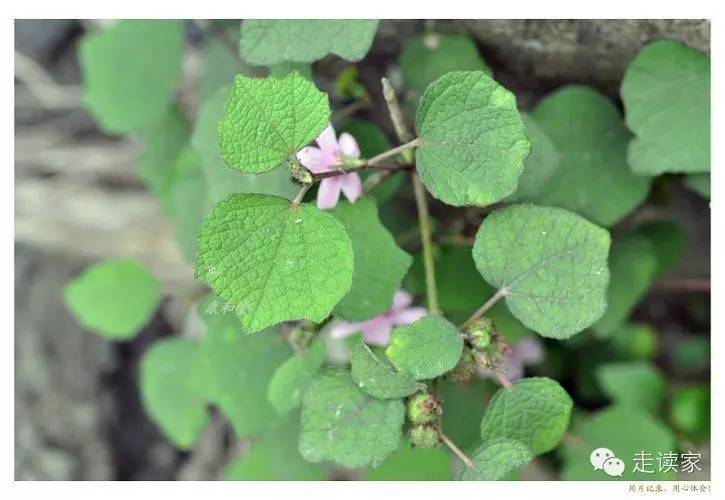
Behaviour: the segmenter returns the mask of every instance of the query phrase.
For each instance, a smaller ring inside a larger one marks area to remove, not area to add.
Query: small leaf
[[[677,224],[671,221],[663,220],[658,220],[646,223],[638,227],[637,233],[644,235],[650,242],[657,257],[658,264],[655,279],[661,278],[674,268],[680,260],[684,253],[687,242],[685,231]]]
[[[603,392],[616,403],[646,410],[656,414],[666,390],[666,382],[659,370],[651,364],[646,362],[636,361],[634,362],[613,362],[599,366],[596,371],[596,377]]]
[[[287,61],[311,63],[331,53],[350,61],[357,61],[363,58],[371,46],[378,24],[378,20],[337,20],[333,19],[319,20],[308,19],[300,20],[291,20],[247,20],[242,23],[241,34],[241,55],[248,63],[268,66]]]
[[[297,444],[299,432],[299,414],[292,414],[280,425],[263,435],[259,441],[253,444],[251,448],[247,453],[230,464],[225,473],[225,479],[232,481],[321,481],[325,479],[325,468],[321,465],[308,463],[300,455]]]
[[[493,481],[501,479],[511,472],[521,468],[528,464],[533,458],[531,451],[522,443],[513,439],[501,438],[496,438],[487,441],[474,452],[472,458],[475,468],[465,467],[459,474],[457,479],[467,481]]]
[[[144,406],[151,417],[159,426],[165,435],[178,447],[185,450],[190,449],[198,440],[210,420],[205,401],[193,388],[191,381],[198,362],[199,345],[195,342],[182,339],[157,341],[141,360],[140,377],[140,388]]]
[[[367,345],[361,341],[354,346],[351,357],[351,373],[353,379],[360,389],[374,397],[383,399],[392,398],[401,398],[412,394],[418,390],[418,383],[411,377],[403,373],[398,373],[393,366],[378,358]]]
[[[495,438],[507,438],[520,441],[535,455],[544,453],[556,447],[566,431],[568,427],[573,405],[572,399],[556,381],[544,377],[520,379],[510,389],[502,388],[497,392],[489,403],[481,423],[481,436],[485,442]]]
[[[412,260],[411,256],[398,247],[394,239],[379,219],[376,205],[369,198],[361,198],[353,204],[342,202],[331,212],[345,227],[352,243],[354,258],[354,269],[351,290],[335,307],[335,314],[348,321],[355,322],[364,321],[391,309],[395,292],[399,289],[402,280],[409,268]]]
[[[271,171],[316,138],[329,123],[330,113],[327,95],[316,89],[313,83],[294,72],[282,79],[271,78],[259,79],[237,76],[224,118],[219,124],[219,137],[222,158],[229,167],[248,173],[261,173]]]
[[[382,400],[371,397],[359,389],[347,369],[328,369],[316,377],[305,397],[302,410],[299,448],[302,455],[307,461],[316,462],[328,460],[345,467],[359,467],[379,464],[400,445],[404,418],[404,404],[400,399]]]
[[[558,151],[552,141],[528,113],[521,113],[526,129],[526,134],[532,145],[532,152],[525,160],[523,173],[519,179],[518,187],[515,193],[508,197],[507,201],[535,200],[537,195],[542,192],[550,178],[554,175],[555,171],[559,168],[560,158]]]
[[[710,185],[711,183],[709,174],[690,174],[685,177],[684,184],[688,188],[704,198],[709,200],[711,195],[711,189]]]
[[[368,481],[449,481],[453,480],[453,471],[451,455],[441,447],[433,448],[415,448],[409,442],[405,442],[400,448],[391,455],[379,466],[368,471],[364,479]]]
[[[410,374],[417,380],[432,379],[450,371],[458,364],[463,348],[463,340],[456,326],[445,319],[437,316],[427,316],[410,325],[396,328],[393,332],[391,342],[386,351],[387,356],[399,371]]]
[[[603,316],[592,326],[593,330],[600,334],[610,334],[620,327],[627,321],[632,310],[644,296],[654,279],[658,266],[657,257],[651,244],[646,237],[636,234],[630,234],[613,242],[609,262],[611,277],[607,293],[607,309]]]
[[[622,81],[621,94],[624,105],[627,125],[636,135],[629,146],[628,160],[634,173],[652,176],[668,172],[700,173],[710,171],[710,61],[707,56],[676,41],[662,40],[645,46],[629,65]]]
[[[567,338],[588,327],[602,316],[606,308],[606,291],[609,279],[607,264],[610,241],[608,232],[577,215],[562,209],[538,207],[531,205],[514,205],[494,212],[485,219],[477,234],[473,254],[476,266],[486,281],[499,289],[513,315],[526,326],[544,336],[560,339]]]
[[[239,315],[243,326],[251,334],[278,322],[303,319],[320,322],[328,316],[336,304],[350,290],[353,270],[353,256],[351,243],[343,227],[333,216],[307,204],[296,206],[284,199],[268,195],[236,194],[217,204],[205,220],[200,231],[196,271],[197,278],[212,287],[219,296],[232,304]]]
[[[314,376],[324,364],[326,354],[324,342],[315,340],[306,351],[299,352],[284,362],[275,372],[268,387],[267,394],[268,399],[279,414],[283,415],[300,406],[304,395]]]
[[[144,129],[160,119],[173,99],[175,89],[181,77],[181,63],[184,40],[183,21],[125,20],[102,32],[85,36],[80,43],[79,58],[86,89],[85,104],[107,132],[121,134]]]
[[[88,268],[78,277],[66,285],[64,292],[65,302],[77,320],[83,327],[97,332],[111,340],[125,340],[135,337],[146,323],[150,320],[160,301],[160,288],[156,279],[138,263],[132,260],[109,260]]]
[[[643,202],[647,196],[651,180],[632,173],[626,161],[626,148],[631,136],[624,126],[621,115],[615,105],[608,99],[590,88],[578,86],[569,86],[555,92],[544,98],[533,111],[532,116],[536,122],[552,141],[560,156],[560,165],[537,197],[536,203],[569,209],[603,226],[613,225]]]
[[[430,85],[422,97],[416,120],[416,129],[422,144],[417,150],[416,167],[423,183],[434,196],[444,202],[456,206],[489,204],[500,200],[514,192],[523,169],[523,163],[530,151],[531,145],[524,132],[524,125],[517,109],[515,96],[482,71],[448,73]]]
[[[565,446],[563,480],[617,480],[622,481],[645,480],[675,480],[677,475],[675,471],[659,470],[654,459],[651,473],[634,472],[634,466],[628,466],[621,477],[608,475],[601,470],[594,470],[590,462],[590,453],[597,448],[604,447],[612,451],[614,455],[629,464],[633,462],[636,453],[651,453],[653,458],[657,457],[657,452],[676,452],[678,448],[671,430],[659,420],[645,411],[627,406],[616,405],[595,414],[578,429],[571,444]]]
[[[219,122],[223,119],[230,94],[229,87],[223,87],[204,102],[200,109],[191,139],[192,144],[201,157],[203,173],[208,187],[208,202],[210,206],[224,199],[234,193],[247,193],[270,194],[292,199],[299,190],[299,186],[293,182],[288,171],[280,169],[261,174],[246,174],[230,168],[222,162],[219,138]]]
[[[433,33],[426,33],[409,39],[403,47],[400,57],[400,66],[404,82],[407,88],[417,97],[423,93],[428,85],[447,73],[454,71],[482,71],[490,75],[492,72],[480,55],[475,43],[471,38],[461,35],[452,35]]]
[[[201,344],[197,383],[197,389],[211,402],[218,406],[223,414],[229,419],[238,438],[259,434],[270,429],[279,423],[279,416],[267,399],[267,387],[278,366],[289,357],[290,350],[280,337],[272,332],[262,335],[246,335],[233,312],[224,312],[224,302],[212,296],[201,305],[201,314],[207,325],[207,334]]]

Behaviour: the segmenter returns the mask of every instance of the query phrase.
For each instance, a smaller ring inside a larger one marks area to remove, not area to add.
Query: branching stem
[[[305,195],[312,185],[313,184],[304,184],[301,188],[297,195],[292,202],[293,205],[298,206],[302,201]]]
[[[369,170],[388,171],[392,171],[390,172],[408,170],[414,167],[411,165],[371,165],[368,161],[362,165],[325,172],[315,173],[311,173],[312,179],[317,180],[344,175],[351,173]]]
[[[463,323],[459,326],[459,330],[465,328],[478,319],[496,304],[499,300],[505,296],[506,290],[505,288],[500,289],[488,300],[478,309]]]

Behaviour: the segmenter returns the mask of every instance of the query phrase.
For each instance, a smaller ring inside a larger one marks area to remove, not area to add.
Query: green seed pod
[[[408,418],[412,424],[422,424],[431,423],[438,419],[442,413],[442,409],[439,403],[432,395],[425,393],[419,393],[411,397],[408,401],[407,410]]]
[[[435,426],[428,424],[419,424],[410,428],[410,441],[414,446],[424,448],[432,448],[437,446],[440,442],[437,430],[436,430]]]
[[[492,320],[488,318],[484,317],[477,320],[466,328],[472,347],[477,350],[484,350],[490,347],[496,335],[496,331]]]
[[[469,382],[474,377],[476,370],[476,360],[471,350],[465,349],[458,364],[448,375],[452,381],[459,383]]]

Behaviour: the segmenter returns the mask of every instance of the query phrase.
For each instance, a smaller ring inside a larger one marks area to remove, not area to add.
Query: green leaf
[[[436,316],[427,316],[409,325],[396,328],[392,332],[391,342],[386,351],[387,356],[399,371],[409,374],[417,380],[432,379],[450,371],[456,366],[461,356],[463,348],[463,340],[457,327],[444,318]]]
[[[144,325],[149,321],[160,302],[160,288],[156,279],[135,260],[109,260],[85,269],[81,275],[67,284],[64,290],[64,297],[66,304],[80,324],[85,328],[96,332],[112,340],[125,340],[135,337]]]
[[[353,349],[351,356],[351,376],[360,389],[374,397],[383,399],[394,398],[401,398],[412,394],[418,390],[418,383],[411,377],[404,373],[397,372],[394,367],[377,357],[367,345],[360,341]]]
[[[467,481],[490,481],[502,479],[509,473],[527,465],[533,458],[531,451],[522,443],[513,439],[501,438],[496,438],[487,441],[475,451],[472,458],[475,468],[465,467],[459,474],[457,479]]]
[[[175,227],[176,237],[183,254],[189,262],[193,262],[197,251],[197,235],[206,211],[207,205],[206,199],[207,191],[207,186],[201,170],[199,155],[191,146],[187,145],[178,155],[174,168],[174,175],[169,195],[170,199],[170,217]]]
[[[323,466],[306,462],[300,455],[297,444],[299,432],[299,414],[293,414],[286,418],[282,424],[273,430],[264,434],[258,442],[243,456],[234,461],[225,471],[225,479],[233,481],[320,481],[325,479],[325,470]]]
[[[326,370],[315,379],[303,402],[299,448],[302,455],[306,460],[313,462],[328,460],[345,467],[358,467],[378,464],[399,447],[404,419],[404,403],[400,400],[382,400],[374,398],[359,389],[353,380],[348,370],[339,368]]]
[[[221,149],[219,143],[219,122],[223,119],[230,94],[230,88],[226,87],[220,89],[202,105],[195,125],[191,141],[201,158],[203,172],[208,188],[209,205],[212,205],[224,199],[233,193],[248,193],[271,194],[292,199],[299,190],[299,186],[293,182],[289,173],[284,169],[277,169],[271,172],[260,174],[246,174],[230,168],[225,165],[221,158]]]
[[[269,76],[276,78],[282,78],[287,76],[291,73],[296,71],[304,78],[312,82],[313,80],[312,67],[310,64],[289,62],[282,62],[269,67]]]
[[[144,356],[141,362],[140,373],[140,388],[144,407],[154,421],[161,429],[166,437],[181,449],[190,449],[198,440],[209,421],[209,416],[204,399],[194,389],[192,382],[198,362],[199,347],[196,342],[183,339],[157,341]]]
[[[473,258],[479,271],[486,281],[497,288],[514,316],[526,326],[546,337],[561,339],[568,338],[589,326],[601,317],[606,307],[605,295],[609,279],[607,263],[610,241],[609,232],[564,209],[539,207],[531,205],[515,205],[492,212],[479,228],[473,250]]]
[[[188,143],[190,132],[189,124],[177,106],[171,106],[161,118],[141,133],[145,147],[138,160],[138,175],[148,187],[159,199],[164,210],[167,214],[171,212],[173,202],[170,194],[175,176],[175,165],[181,152]]]
[[[661,278],[675,267],[684,253],[686,245],[686,233],[679,225],[673,222],[664,220],[659,220],[646,223],[638,227],[637,232],[643,235],[649,240],[656,255],[658,264],[655,279]]]
[[[628,405],[656,413],[666,392],[666,383],[661,373],[650,363],[639,361],[632,362],[613,362],[598,367],[596,371],[597,380],[604,393],[615,403],[622,405]]]
[[[613,242],[609,262],[611,277],[607,294],[608,307],[604,315],[593,325],[593,329],[599,334],[610,334],[626,322],[632,310],[644,296],[655,277],[658,267],[657,257],[651,244],[647,238],[641,235],[631,234]]]
[[[525,134],[523,122],[517,109],[515,96],[482,71],[448,73],[430,85],[422,97],[416,120],[416,130],[422,143],[416,153],[416,167],[423,183],[434,196],[444,202],[454,206],[490,204],[500,200],[514,192],[523,169],[523,163],[532,147]]]
[[[181,61],[184,42],[183,21],[137,20],[125,20],[104,31],[85,36],[79,45],[79,58],[86,90],[85,104],[106,132],[122,134],[143,129],[160,119],[173,99],[175,89],[181,77]]]
[[[350,61],[357,61],[363,58],[371,46],[378,24],[378,20],[337,20],[333,19],[319,20],[308,19],[302,20],[291,20],[247,20],[242,23],[241,34],[241,55],[248,63],[268,66],[287,61],[311,63],[331,53]]]
[[[267,387],[278,366],[289,357],[290,349],[273,331],[263,335],[247,335],[242,329],[233,312],[224,312],[224,302],[212,296],[201,307],[201,314],[207,325],[207,334],[201,344],[197,388],[208,400],[218,406],[223,414],[229,419],[238,438],[259,434],[276,426],[279,422],[278,414],[267,399]]]
[[[238,194],[218,203],[205,220],[200,231],[196,271],[197,278],[208,285],[222,298],[234,305],[244,328],[251,333],[280,322],[303,319],[320,322],[326,318],[340,299],[350,290],[353,270],[353,253],[350,241],[342,226],[333,216],[307,204],[296,206],[284,199],[268,195]]]
[[[440,447],[436,448],[415,448],[409,442],[405,442],[400,448],[391,455],[379,466],[368,471],[365,477],[366,481],[449,481],[453,480],[452,462],[450,454]]]
[[[329,123],[330,113],[327,95],[317,90],[311,82],[294,72],[282,79],[269,78],[259,79],[237,76],[224,118],[219,124],[219,137],[222,158],[229,167],[248,173],[261,173],[271,171],[316,138]]]
[[[452,35],[433,33],[427,33],[410,38],[403,47],[400,57],[400,65],[405,86],[416,97],[422,94],[429,85],[442,76],[449,72],[456,71],[483,71],[491,76],[492,72],[480,55],[475,43],[471,38],[461,35]]]
[[[313,342],[306,351],[296,353],[277,368],[268,386],[267,395],[269,401],[279,414],[283,415],[300,406],[302,399],[314,376],[323,365],[326,357],[325,344],[319,340]]]
[[[690,174],[685,177],[684,184],[687,188],[695,192],[704,198],[709,200],[711,195],[710,196],[711,189],[710,185],[711,183],[709,174]]]
[[[652,176],[668,172],[700,173],[710,171],[710,61],[707,56],[676,41],[662,40],[646,46],[629,65],[622,81],[621,92],[627,124],[636,136],[629,145],[628,160],[634,173]]]
[[[521,114],[526,130],[526,134],[532,145],[531,153],[525,160],[523,173],[519,179],[518,187],[515,193],[508,197],[508,201],[535,200],[537,195],[542,191],[559,166],[560,156],[552,141],[527,112]]]
[[[611,101],[594,90],[579,86],[569,86],[550,94],[539,103],[532,115],[539,127],[549,136],[560,155],[560,165],[535,201],[541,204],[558,206],[574,211],[598,224],[605,226],[612,226],[644,201],[649,191],[650,179],[632,174],[626,161],[626,148],[631,136],[624,126],[620,113]]]
[[[563,480],[617,480],[622,481],[645,480],[674,480],[677,475],[673,472],[659,472],[656,461],[657,452],[677,452],[677,446],[672,432],[660,421],[645,411],[630,407],[617,405],[597,413],[582,425],[566,448],[563,475]],[[591,451],[602,447],[609,449],[619,458],[628,464],[622,476],[609,476],[601,470],[593,470],[590,458]],[[651,453],[653,473],[633,472],[635,453]]]
[[[556,381],[542,377],[522,379],[514,384],[510,389],[502,388],[494,395],[487,408],[481,423],[481,436],[485,442],[490,439],[499,438],[507,438],[520,441],[535,455],[544,453],[556,447],[566,431],[569,424],[573,403],[569,395]]]
[[[688,438],[693,440],[698,443],[705,442],[709,439],[711,431],[711,390],[709,384],[700,384],[702,385],[686,386],[678,388],[673,394],[670,412],[670,419],[675,427],[686,434]]]
[[[395,292],[399,289],[402,280],[411,264],[412,257],[398,247],[393,237],[379,220],[377,206],[368,198],[362,197],[353,204],[342,202],[331,212],[343,225],[352,243],[354,258],[354,269],[351,290],[335,307],[335,314],[348,321],[355,322],[368,320],[391,309]]]

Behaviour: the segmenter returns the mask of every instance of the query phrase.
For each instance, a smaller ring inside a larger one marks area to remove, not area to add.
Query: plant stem
[[[495,371],[496,376],[499,381],[501,384],[505,389],[509,389],[513,387],[513,383],[510,381],[506,375],[497,371]]]
[[[405,120],[394,90],[392,86],[387,78],[382,78],[381,83],[382,83],[383,95],[387,105],[395,131],[400,141],[404,143],[410,142],[413,138],[413,135],[405,124]]]
[[[406,150],[420,146],[421,142],[420,138],[416,138],[400,146],[393,148],[370,159],[365,163],[368,165],[374,165],[378,163],[382,160],[398,154]]]
[[[439,428],[438,433],[441,440],[461,461],[463,461],[466,466],[470,468],[475,468],[473,461],[451,441]]]
[[[390,171],[392,172],[412,169],[413,165],[372,165],[367,162],[365,164],[349,168],[343,168],[326,172],[315,173],[311,173],[312,179],[317,180],[338,176],[361,171],[372,170]]]
[[[297,195],[292,202],[292,205],[296,205],[295,206],[299,205],[302,201],[305,195],[312,185],[313,184],[304,184],[301,188]]]
[[[465,328],[478,319],[486,312],[496,304],[499,300],[505,296],[505,291],[507,291],[504,288],[500,289],[487,301],[477,310],[463,323],[459,326],[459,330]]]
[[[419,222],[423,253],[426,284],[426,291],[429,311],[433,314],[439,315],[440,313],[438,302],[433,251],[427,200],[425,190],[417,173],[413,173],[412,175]]]

